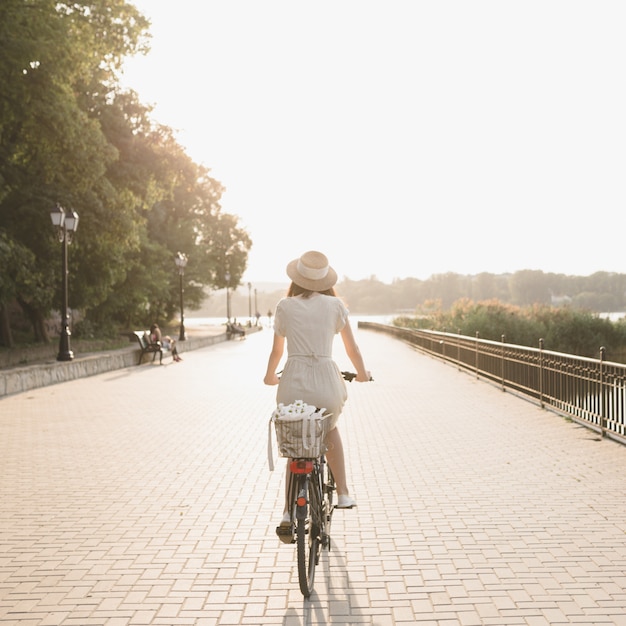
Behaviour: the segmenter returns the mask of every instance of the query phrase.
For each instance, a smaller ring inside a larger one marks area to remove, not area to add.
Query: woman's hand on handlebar
[[[346,381],[351,382],[355,380],[358,382],[366,382],[373,381],[373,377],[371,376],[371,372],[365,371],[361,376],[353,372],[345,371],[341,371],[342,376]]]

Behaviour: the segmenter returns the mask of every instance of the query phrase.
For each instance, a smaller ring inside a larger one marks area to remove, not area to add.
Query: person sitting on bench
[[[227,323],[227,332],[233,335],[240,335],[244,338],[246,333],[245,330],[235,319],[232,323]]]
[[[163,349],[171,351],[172,357],[174,361],[178,362],[183,360],[178,353],[176,345],[176,340],[167,335],[163,337],[160,328],[155,322],[150,329],[150,336],[151,342],[155,343],[160,342]]]

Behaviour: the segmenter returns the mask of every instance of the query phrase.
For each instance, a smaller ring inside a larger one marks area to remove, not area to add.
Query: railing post
[[[603,345],[600,349],[600,365],[599,363],[600,371],[599,375],[600,385],[600,430],[601,438],[604,438],[606,429],[606,402],[604,384],[604,363],[606,355],[606,349]]]
[[[544,343],[544,339],[540,337],[539,342],[539,394],[540,406],[542,409],[545,408],[544,401],[543,387],[544,381],[543,368],[544,370],[543,355]]]
[[[475,336],[476,336],[475,351],[475,369],[476,377],[478,380],[479,376],[479,366],[478,362],[479,358],[479,331],[476,331]]]
[[[506,391],[505,380],[505,334],[502,334],[501,337],[502,346],[501,359],[501,381],[502,391]]]
[[[460,350],[460,346],[461,340],[460,335],[461,337],[461,329],[457,329],[457,364],[459,372],[461,369],[460,362],[461,364]]]

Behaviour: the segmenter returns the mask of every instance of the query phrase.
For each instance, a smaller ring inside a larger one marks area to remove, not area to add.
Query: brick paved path
[[[282,471],[269,472],[266,457],[267,420],[272,409],[275,389],[261,385],[272,333],[265,331],[245,339],[185,353],[184,363],[135,367],[0,399],[0,626],[197,625],[420,624],[463,625],[626,624],[626,446],[598,440],[596,434],[375,332],[361,330],[356,334],[377,381],[368,385],[351,384],[349,401],[340,423],[347,449],[353,494],[358,498],[358,510],[336,512],[333,523],[333,551],[324,554],[316,575],[316,592],[305,602],[298,589],[294,547],[280,544],[273,533],[282,505]],[[338,346],[339,365],[349,365]]]

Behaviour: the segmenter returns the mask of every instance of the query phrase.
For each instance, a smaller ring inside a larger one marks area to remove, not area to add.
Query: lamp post
[[[180,294],[180,306],[181,316],[179,337],[179,341],[185,341],[186,337],[184,325],[184,315],[183,296],[184,292],[183,283],[184,271],[188,260],[187,256],[179,251],[175,258],[175,263],[178,268],[179,272]]]
[[[230,280],[231,276],[229,271],[227,270],[224,275],[226,283],[226,288],[227,310],[227,322],[230,322],[231,315],[230,306],[230,292],[229,294]]]
[[[254,295],[255,321],[255,326],[258,325],[259,317],[259,312],[257,300],[257,290],[255,287],[254,291]]]
[[[252,318],[251,293],[251,286],[252,288],[251,282],[248,282],[249,283],[247,283],[249,295],[248,293],[249,307],[249,320],[250,326],[252,322]]]
[[[74,355],[70,348],[70,340],[71,332],[69,328],[68,303],[68,246],[71,242],[73,234],[77,230],[79,219],[78,214],[74,211],[66,211],[57,203],[50,213],[51,220],[53,225],[57,230],[59,241],[62,242],[62,297],[61,320],[62,325],[59,344],[59,351],[57,357],[57,361],[69,361],[73,359]]]

